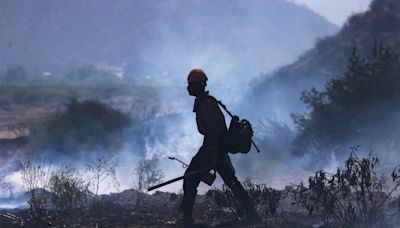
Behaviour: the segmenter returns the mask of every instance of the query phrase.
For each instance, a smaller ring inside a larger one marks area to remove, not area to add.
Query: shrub
[[[245,189],[250,198],[254,203],[258,212],[262,214],[266,218],[269,216],[277,216],[277,209],[282,196],[282,192],[272,188],[268,187],[264,184],[257,184],[250,179],[246,179],[243,183]],[[214,201],[216,205],[216,209],[217,213],[223,213],[227,210],[234,215],[235,218],[240,221],[244,219],[246,213],[243,209],[240,203],[234,195],[232,191],[224,184],[222,190],[218,190],[214,191]]]
[[[364,227],[373,225],[384,216],[382,209],[383,205],[400,186],[400,167],[396,167],[391,174],[393,185],[389,191],[384,191],[390,188],[385,185],[385,180],[377,175],[374,170],[379,163],[379,159],[371,153],[367,158],[359,158],[356,154],[358,147],[353,147],[349,157],[346,162],[344,168],[338,168],[335,174],[328,173],[322,170],[315,173],[316,174],[308,179],[309,186],[307,187],[302,184],[296,185],[292,190],[293,195],[296,203],[307,209],[310,214],[315,213],[321,216],[325,223],[334,223],[341,226],[348,227],[360,226]]]
[[[66,165],[62,165],[59,169],[52,173],[51,177],[49,181],[49,188],[51,192],[51,202],[55,210],[62,213],[69,209],[77,207],[81,204],[87,195],[88,191],[88,184],[84,182],[78,171],[71,167]]]
[[[55,150],[59,152],[64,152],[69,154],[98,148],[106,150],[114,149],[115,146],[119,146],[119,139],[121,131],[130,124],[130,120],[128,116],[105,105],[96,101],[80,101],[74,100],[69,103],[65,112],[56,114],[46,119],[31,132],[34,132],[32,142],[40,148],[46,148]]]
[[[159,169],[158,169],[156,164],[154,160],[150,160],[144,159],[138,162],[136,167],[134,171],[134,175],[136,176],[136,183],[135,181],[136,189],[139,191],[137,199],[136,206],[141,206],[141,205],[143,201],[143,193],[150,187],[154,185],[159,184],[161,183],[164,177],[164,173]]]
[[[29,157],[20,161],[21,167],[21,178],[25,188],[27,195],[27,202],[29,206],[29,212],[33,221],[38,222],[43,221],[46,217],[48,213],[47,209],[48,207],[48,200],[47,191],[44,189],[47,185],[47,176],[50,169],[50,165],[48,165],[46,159],[35,160]]]
[[[398,73],[400,69],[400,56],[389,46],[377,43],[372,51],[373,55],[369,59],[363,58],[355,48],[352,55],[349,59],[347,69],[342,77],[333,79],[326,84],[325,90],[321,91],[314,88],[303,92],[301,99],[310,109],[309,114],[291,114],[299,132],[293,142],[292,152],[297,155],[310,154],[320,154],[331,150],[338,157],[342,157],[344,150],[355,140],[362,140],[366,144],[388,148],[390,144],[399,149],[397,137],[400,131],[400,127],[398,123],[398,118],[400,95],[400,78]],[[313,164],[327,163],[326,156],[318,156],[313,160]]]

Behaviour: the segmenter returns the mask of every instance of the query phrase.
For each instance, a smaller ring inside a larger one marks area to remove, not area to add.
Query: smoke
[[[241,1],[165,1],[155,4],[149,1],[121,1],[117,4],[101,3],[93,0],[82,3],[58,3],[46,2],[44,6],[38,2],[26,5],[21,9],[25,19],[40,14],[44,20],[28,24],[27,31],[39,31],[35,36],[23,36],[25,30],[16,31],[17,37],[9,37],[15,44],[2,65],[6,66],[18,62],[42,71],[63,71],[67,66],[61,64],[87,62],[123,66],[126,80],[132,79],[137,84],[157,86],[169,89],[161,89],[148,100],[125,105],[110,103],[115,108],[126,111],[126,106],[133,105],[128,113],[134,122],[121,136],[122,146],[113,151],[97,149],[85,150],[73,157],[54,151],[38,151],[39,155],[47,155],[55,167],[67,162],[84,173],[87,163],[106,153],[111,153],[118,159],[117,176],[121,184],[120,190],[132,188],[135,178],[133,171],[140,159],[155,159],[167,179],[182,175],[184,171],[180,165],[168,159],[170,155],[189,163],[202,143],[202,136],[197,132],[195,115],[192,111],[194,98],[187,95],[185,80],[190,69],[199,67],[204,69],[209,78],[207,88],[213,96],[223,101],[231,112],[251,121],[256,131],[256,140],[262,152],[258,154],[253,151],[246,155],[231,155],[238,177],[242,180],[247,177],[279,187],[305,176],[307,172],[302,169],[305,159],[292,158],[289,151],[294,132],[293,124],[287,116],[286,105],[276,103],[273,95],[269,100],[243,107],[240,102],[254,79],[296,59],[300,54],[312,46],[316,38],[337,32],[337,28],[312,12],[285,1],[265,1],[257,0],[245,3]],[[11,177],[15,186],[20,186],[19,167],[6,168],[3,164],[1,171]],[[12,13],[21,2],[7,2],[7,15],[17,24],[22,23],[17,16],[22,13]],[[17,53],[21,43],[21,37],[31,37],[32,44],[22,49],[27,53],[19,60]],[[182,188],[180,182],[161,189],[175,192]],[[105,193],[117,191],[107,182],[99,191]],[[280,106],[280,111],[267,116],[263,110]],[[21,158],[14,156],[1,161],[11,162]],[[286,91],[270,91],[278,97]],[[105,24],[94,23],[100,17]],[[200,192],[209,189],[201,185]],[[46,53],[38,59],[37,53]],[[20,26],[7,27],[7,31]],[[226,114],[227,125],[231,121]],[[216,185],[220,185],[222,181],[218,179]],[[23,152],[18,152],[18,156],[23,156]],[[273,115],[277,117],[269,122]]]

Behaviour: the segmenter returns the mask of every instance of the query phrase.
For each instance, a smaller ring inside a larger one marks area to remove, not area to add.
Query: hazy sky
[[[341,27],[348,17],[354,13],[365,12],[369,7],[369,5],[372,0],[288,0],[297,3],[301,5],[305,5],[312,10],[323,16],[333,23]]]

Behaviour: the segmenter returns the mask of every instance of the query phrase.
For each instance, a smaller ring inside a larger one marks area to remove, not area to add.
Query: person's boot
[[[190,217],[184,216],[183,221],[183,227],[186,228],[192,228],[194,225],[193,219],[190,215]]]
[[[253,225],[261,224],[262,222],[262,220],[258,214],[255,208],[253,203],[249,202],[243,202],[241,206],[246,209],[243,211],[244,217],[244,221],[246,224]]]
[[[176,223],[177,227],[182,228],[192,228],[194,225],[193,218],[191,213],[185,213],[181,211],[179,211],[177,217],[177,221]]]
[[[262,219],[260,218],[258,214],[247,214],[245,217],[245,223],[247,224],[256,225],[260,225],[262,223]]]

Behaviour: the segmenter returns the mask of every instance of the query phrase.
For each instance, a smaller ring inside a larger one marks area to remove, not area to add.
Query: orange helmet
[[[202,69],[196,68],[194,69],[192,69],[189,74],[187,80],[188,84],[190,82],[206,82],[208,79],[206,75]]]

